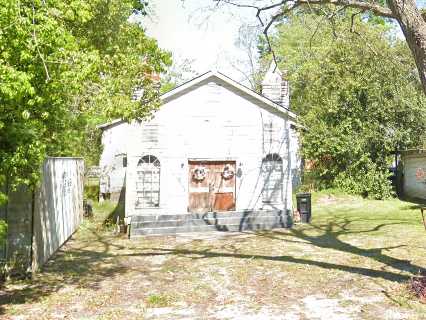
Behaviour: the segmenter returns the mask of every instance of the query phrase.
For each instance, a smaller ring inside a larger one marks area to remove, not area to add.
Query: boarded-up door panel
[[[189,161],[189,203],[188,210],[191,212],[202,213],[212,211],[226,211],[235,210],[235,174],[230,177],[224,177],[223,173],[226,166],[228,167],[229,171],[235,173],[235,161]],[[194,170],[201,167],[206,168],[206,173],[205,178],[201,180],[194,179]]]
[[[194,192],[189,194],[189,204],[190,212],[195,212],[199,213],[208,212],[210,209],[209,193],[204,192],[200,192],[198,193]]]
[[[216,193],[215,196],[214,205],[213,207],[215,211],[224,211],[235,210],[235,206],[234,195],[232,192],[223,192],[221,193]]]

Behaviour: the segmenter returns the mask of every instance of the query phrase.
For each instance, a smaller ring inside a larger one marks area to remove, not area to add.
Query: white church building
[[[262,94],[257,93],[219,72],[207,72],[162,95],[162,105],[152,119],[128,123],[120,120],[101,125],[103,150],[100,160],[100,167],[102,171],[101,194],[114,200],[124,200],[124,222],[130,226],[130,236],[150,234],[171,234],[188,231],[267,229],[292,226],[292,189],[300,178],[300,166],[298,133],[295,129],[297,125],[297,116],[289,109],[289,87],[281,72],[272,64],[262,83]]]

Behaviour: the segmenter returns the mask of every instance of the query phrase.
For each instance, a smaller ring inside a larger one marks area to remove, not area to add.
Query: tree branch
[[[239,0],[213,0],[218,7],[221,3],[241,8],[247,8],[256,10],[256,17],[259,21],[262,27],[264,27],[263,33],[265,37],[272,56],[275,63],[275,68],[278,66],[276,56],[272,48],[268,32],[272,25],[291,11],[302,5],[323,4],[330,4],[336,6],[341,6],[343,10],[348,7],[360,9],[363,11],[370,11],[377,15],[392,18],[396,18],[390,9],[373,2],[369,2],[357,0],[282,0],[277,2],[277,3],[265,6],[259,6],[235,2]],[[260,15],[261,13],[278,7],[281,9],[270,17],[268,24],[267,22],[266,26]]]
[[[395,18],[395,16],[390,9],[382,6],[378,4],[370,2],[354,0],[297,0],[296,3],[303,4],[331,4],[337,6],[343,6],[361,9],[366,11],[370,11],[380,16],[392,18]]]
[[[33,0],[32,7],[32,20],[33,30],[32,35],[36,50],[41,60],[45,71],[46,77],[46,82],[50,81],[50,77],[48,69],[44,58],[40,50],[36,34],[35,12],[35,7],[34,2]]]
[[[361,9],[363,10],[370,11],[378,15],[391,18],[396,18],[392,12],[389,8],[385,7],[373,2],[362,1],[358,0],[283,0],[271,5],[263,6],[264,7],[254,5],[244,4],[229,0],[212,0],[218,5],[222,3],[242,8],[249,8],[257,10],[256,17],[263,11],[267,11],[279,7],[283,7],[286,5],[293,8],[302,4],[331,4],[337,6],[343,6]]]
[[[223,3],[238,7],[243,8],[250,8],[255,9],[260,11],[264,11],[278,7],[284,5],[289,0],[283,0],[275,4],[274,4],[267,6],[261,7],[253,5],[243,4],[238,3],[228,0],[213,0],[215,3],[216,1],[218,6],[221,3]]]
[[[354,21],[355,23],[355,17],[360,14],[364,13],[364,10],[359,10],[361,11],[352,14],[351,17],[351,23],[350,32],[354,33],[365,41],[366,46],[372,51],[374,55],[378,56],[378,54],[377,52],[370,44],[360,33],[355,30],[354,25],[355,27]]]

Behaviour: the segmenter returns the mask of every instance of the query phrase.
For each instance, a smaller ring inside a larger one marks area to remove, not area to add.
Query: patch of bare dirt
[[[425,257],[418,257],[416,263],[412,262],[405,241],[412,236],[407,232],[402,239],[378,235],[359,234],[356,228],[347,233],[348,224],[341,226],[333,222],[333,226],[302,226],[289,230],[276,230],[272,232],[244,233],[214,233],[192,234],[167,237],[148,237],[130,241],[123,237],[115,237],[102,230],[77,234],[76,238],[65,245],[43,271],[32,280],[7,284],[0,294],[0,318],[21,320],[34,319],[219,319],[283,319],[287,320],[322,319],[326,320],[377,319],[422,319],[426,308],[418,304],[412,305],[401,292],[401,283],[410,277],[417,265],[426,265]],[[410,244],[420,242],[416,237],[412,237]],[[405,244],[404,250],[398,247]]]

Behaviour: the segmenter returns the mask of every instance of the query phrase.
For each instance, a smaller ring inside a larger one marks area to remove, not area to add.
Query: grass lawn
[[[290,230],[282,229],[264,232],[190,234],[164,237],[148,237],[132,240],[115,236],[101,222],[112,206],[97,207],[93,221],[85,221],[81,228],[34,279],[9,283],[0,290],[0,319],[254,319],[426,319],[426,306],[410,295],[407,286],[408,279],[426,269],[426,234],[416,205],[398,200],[380,201],[365,200],[357,197],[316,193],[313,199],[313,220],[311,225],[297,225]]]

